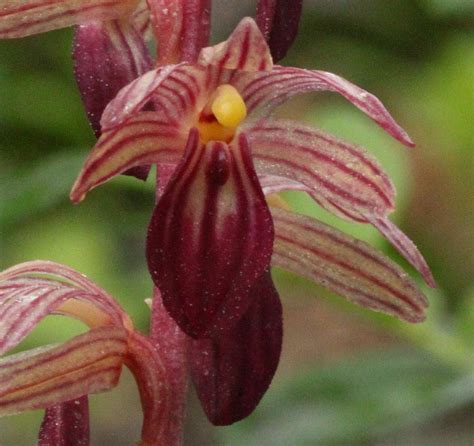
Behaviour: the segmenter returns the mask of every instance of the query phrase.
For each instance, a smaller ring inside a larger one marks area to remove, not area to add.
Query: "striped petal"
[[[254,284],[252,288],[253,302],[244,315],[232,329],[210,339],[200,339],[193,342],[191,367],[193,380],[200,400],[208,418],[214,425],[228,425],[247,417],[255,408],[268,388],[278,365],[281,351],[282,339],[282,306],[269,272],[265,272]]]
[[[137,166],[159,163],[172,164],[178,163],[182,155],[186,140],[187,133],[183,132],[180,127],[172,126],[163,120],[160,114],[156,112],[143,112],[129,120],[126,124],[115,129],[104,132],[94,148],[87,158],[81,171],[73,186],[70,197],[73,202],[78,202],[84,199],[88,191],[130,168]]]
[[[84,396],[77,399],[58,404],[46,409],[44,418],[40,428],[38,446],[49,446],[53,445],[62,446],[88,446],[90,442],[89,415],[88,397]]]
[[[87,394],[101,392],[115,387],[120,376],[123,359],[127,349],[126,331],[122,328],[110,326],[94,329],[61,345],[37,349],[9,356],[0,360],[0,416],[8,415],[34,409],[45,408],[80,397]]]
[[[273,65],[270,51],[264,37],[253,19],[247,17],[241,20],[227,41],[211,47],[204,48],[201,52],[198,59],[198,63],[205,66],[211,65],[215,66],[219,69],[224,69],[248,71],[252,72],[264,70],[271,70]]]
[[[259,0],[257,4],[256,17],[256,21],[267,41],[274,61],[276,62],[284,57],[294,40],[297,33],[302,10],[302,0],[294,0],[290,1],[284,0]]]
[[[171,0],[156,0],[148,2],[157,43],[158,63],[160,65],[177,63],[183,61],[195,62],[201,48],[208,44],[210,29],[211,0],[183,0],[179,1]]]
[[[346,209],[358,215],[383,215],[393,210],[395,191],[391,182],[380,166],[364,149],[342,141],[315,129],[292,121],[276,120],[262,121],[246,132],[249,138],[256,170],[261,175],[269,175],[283,177],[306,186],[316,201],[329,210],[341,216],[339,208]],[[333,203],[337,204],[338,208],[333,207]]]
[[[100,137],[100,118],[107,104],[116,96],[120,89],[153,67],[153,62],[142,35],[130,24],[125,21],[110,21],[106,22],[93,22],[76,27],[73,47],[74,71],[79,90],[90,122],[96,136]]]
[[[173,125],[184,125],[189,124],[190,117],[194,117],[197,113],[197,103],[207,79],[207,71],[202,67],[186,64],[168,65],[148,72],[138,78],[122,89],[106,108],[101,119],[101,124],[103,132],[122,125],[126,121],[138,113],[148,102],[153,101],[154,109],[162,113],[162,119]],[[201,108],[205,106],[203,102]]]
[[[233,82],[236,87],[241,93],[246,103],[250,118],[255,118],[263,113],[268,114],[278,105],[298,94],[313,91],[333,91],[339,93],[367,115],[392,136],[407,146],[415,146],[404,130],[394,120],[380,101],[376,97],[346,80],[332,73],[289,67],[275,66],[270,73],[261,72],[250,75],[240,73]]]
[[[423,276],[428,285],[435,286],[435,282],[423,257],[416,247],[386,216],[394,209],[395,190],[390,180],[379,165],[364,149],[342,141],[310,127],[297,124],[291,121],[272,120],[261,121],[247,132],[250,140],[256,169],[260,175],[271,175],[263,183],[266,193],[276,192],[286,188],[306,191],[323,207],[334,214],[346,219],[374,225]],[[283,182],[277,178],[285,177]]]
[[[136,6],[137,0],[41,0],[37,1],[27,0],[2,0],[0,11],[0,38],[17,38],[92,21],[102,21],[115,19],[130,14]]]
[[[0,355],[14,347],[32,331],[40,321],[50,314],[60,314],[78,318],[90,327],[96,327],[106,325],[126,326],[132,327],[128,317],[118,305],[103,291],[87,290],[59,281],[34,277],[22,277],[25,273],[30,275],[32,271],[42,274],[54,274],[46,268],[28,267],[28,264],[23,264],[2,273],[3,277],[0,276]],[[49,263],[46,267],[52,267]]]
[[[427,300],[416,285],[400,267],[362,241],[357,240],[314,219],[279,209],[271,209],[275,227],[275,242],[272,263],[307,278],[361,306],[389,314],[410,322],[419,322],[424,320]]]
[[[244,313],[252,298],[250,290],[253,283],[269,265],[273,241],[272,220],[251,161],[246,137],[241,134],[236,143],[230,146],[220,141],[211,141],[204,147],[199,141],[198,131],[194,129],[191,133],[183,160],[177,168],[154,212],[149,228],[147,243],[148,266],[154,282],[162,293],[165,307],[181,328],[192,337],[198,338],[230,328]]]

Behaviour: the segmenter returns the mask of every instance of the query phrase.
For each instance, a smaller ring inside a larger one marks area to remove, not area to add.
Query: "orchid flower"
[[[35,261],[17,265],[0,273],[0,353],[5,353],[19,344],[47,315],[54,314],[75,318],[89,326],[90,330],[60,345],[50,345],[0,358],[0,417],[34,409],[45,408],[46,412],[40,432],[39,445],[46,446],[56,444],[81,445],[89,444],[89,424],[87,395],[108,390],[117,386],[123,364],[127,366],[134,375],[140,394],[144,416],[140,446],[165,444],[162,438],[166,424],[167,408],[170,397],[165,370],[160,357],[148,338],[136,331],[129,317],[110,295],[82,275],[66,266],[46,261]]]
[[[202,49],[196,62],[164,65],[146,73],[122,89],[105,110],[101,119],[101,136],[85,163],[70,193],[74,202],[80,202],[91,189],[128,169],[156,163],[158,186],[162,194],[155,207],[148,231],[147,256],[150,273],[162,295],[164,307],[183,331],[193,339],[191,370],[199,397],[210,420],[216,424],[228,424],[246,416],[252,411],[268,387],[277,366],[281,348],[282,326],[281,304],[271,279],[270,268],[275,265],[305,277],[361,306],[390,314],[412,323],[424,320],[427,300],[417,286],[400,267],[368,245],[314,219],[291,212],[275,200],[275,193],[290,189],[304,191],[325,209],[348,220],[374,225],[423,276],[429,285],[435,286],[429,268],[414,244],[387,217],[394,208],[394,187],[380,166],[364,149],[297,122],[271,118],[274,108],[299,93],[326,90],[341,94],[396,139],[408,146],[414,145],[408,136],[373,95],[332,73],[274,65],[267,42],[254,21],[243,19],[226,42]]]

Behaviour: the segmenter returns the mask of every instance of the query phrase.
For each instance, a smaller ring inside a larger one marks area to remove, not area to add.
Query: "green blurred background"
[[[333,71],[378,95],[418,145],[414,151],[397,144],[347,102],[333,94],[314,94],[292,100],[283,111],[364,146],[375,154],[392,177],[398,189],[397,211],[392,217],[418,245],[432,267],[440,288],[428,290],[410,268],[431,302],[427,323],[411,326],[358,308],[306,281],[280,271],[273,271],[284,303],[285,339],[281,364],[274,383],[256,412],[248,420],[225,429],[209,426],[192,394],[186,432],[186,445],[302,445],[474,445],[474,227],[473,223],[474,205],[474,2],[470,0],[305,0],[300,34],[284,64]],[[151,290],[144,259],[144,237],[153,202],[153,185],[121,176],[92,192],[84,203],[74,207],[68,200],[68,192],[93,141],[74,82],[70,57],[71,29],[14,41],[0,41],[0,267],[5,268],[15,263],[39,258],[60,261],[81,271],[116,296],[142,330],[147,330],[149,312],[144,302]],[[93,445],[129,445],[138,439],[141,420],[138,396],[130,375],[125,371],[118,390],[91,397]],[[409,269],[396,253],[372,228],[344,223],[326,214],[299,193],[286,195],[297,211],[313,215],[373,244]],[[41,416],[40,411],[0,420],[0,446],[34,445]],[[24,348],[64,340],[85,329],[78,323],[50,316],[20,347]],[[215,41],[223,39],[243,15],[252,14],[253,2],[216,1]]]

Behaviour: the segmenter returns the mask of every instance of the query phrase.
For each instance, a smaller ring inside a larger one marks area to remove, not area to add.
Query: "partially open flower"
[[[35,328],[37,324],[49,314],[58,314],[78,319],[90,327],[89,331],[59,345],[51,345],[4,357],[0,361],[0,416],[8,415],[33,409],[46,408],[46,413],[40,434],[40,445],[58,444],[51,439],[60,437],[69,444],[88,444],[89,424],[87,405],[87,395],[111,389],[117,385],[123,364],[127,365],[135,377],[141,398],[144,415],[142,434],[142,444],[160,444],[166,420],[167,401],[170,396],[167,388],[165,371],[158,354],[147,338],[135,331],[128,316],[109,295],[82,275],[67,267],[52,262],[37,261],[20,264],[0,273],[0,353],[5,353],[14,347]],[[66,436],[75,431],[74,443]]]
[[[242,21],[227,41],[202,50],[196,63],[167,65],[148,72],[124,88],[108,106],[102,117],[102,135],[86,162],[71,192],[71,200],[81,201],[89,190],[129,168],[146,164],[158,164],[158,180],[166,187],[155,209],[149,228],[147,247],[148,263],[153,280],[162,293],[165,307],[182,329],[197,341],[202,354],[196,352],[194,378],[200,398],[210,419],[217,424],[230,423],[248,414],[264,393],[276,368],[281,340],[281,310],[268,272],[271,265],[277,265],[308,278],[362,306],[394,315],[406,321],[417,322],[424,319],[427,301],[416,285],[398,266],[366,244],[310,218],[277,208],[269,209],[264,195],[290,189],[306,191],[321,206],[339,216],[352,221],[372,224],[420,271],[429,285],[435,286],[428,266],[415,246],[387,217],[394,208],[394,187],[377,162],[362,148],[297,122],[268,118],[275,107],[298,93],[327,90],[341,94],[395,138],[411,147],[413,143],[375,96],[332,73],[274,65],[265,39],[253,20],[248,18]],[[255,339],[243,351],[238,339]],[[240,367],[244,362],[261,364],[256,369]],[[232,393],[236,388],[245,389],[244,394]],[[223,388],[230,401],[221,400]],[[142,111],[150,103],[155,111]],[[212,351],[213,362],[204,358]],[[269,328],[263,341],[264,327]]]

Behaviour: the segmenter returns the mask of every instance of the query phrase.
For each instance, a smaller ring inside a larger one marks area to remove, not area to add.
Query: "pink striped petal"
[[[172,126],[162,120],[161,114],[154,112],[142,112],[122,126],[115,129],[104,132],[94,148],[87,158],[81,171],[73,186],[70,197],[73,202],[78,202],[84,199],[88,191],[130,168],[136,166],[153,164],[157,163],[174,164],[178,163],[182,155],[187,135],[180,127]]]
[[[281,351],[282,339],[282,306],[269,272],[265,272],[254,284],[251,291],[253,302],[239,321],[233,328],[210,339],[201,339],[193,341],[192,356],[192,375],[198,396],[209,420],[215,425],[228,425],[247,417],[255,408],[268,388],[278,365]]]
[[[256,19],[258,25],[266,39],[269,45],[274,62],[278,61],[284,57],[294,40],[297,33],[302,10],[302,0],[259,0],[257,4]]]
[[[357,240],[311,218],[277,209],[271,209],[275,227],[275,242],[272,263],[307,278],[361,306],[393,315],[409,322],[419,322],[424,320],[427,300],[416,285],[400,267],[362,241]]]
[[[154,282],[162,293],[165,307],[181,328],[190,336],[198,338],[227,329],[237,322],[251,302],[250,288],[259,275],[267,268],[270,260],[273,240],[273,233],[271,217],[252,164],[246,136],[242,134],[234,145],[228,146],[220,141],[210,141],[205,148],[199,141],[198,131],[194,129],[190,135],[183,160],[177,168],[154,212],[149,228],[147,243],[148,266]]]
[[[153,63],[142,35],[130,24],[124,21],[110,21],[106,22],[92,22],[76,27],[73,49],[74,69],[76,79],[86,111],[93,129],[98,138],[100,135],[100,118],[107,104],[116,96],[120,89],[153,67]]]
[[[27,36],[91,21],[102,21],[115,19],[130,14],[136,6],[136,0],[40,0],[36,1],[28,0],[3,0],[0,9],[0,38],[14,38]]]
[[[340,215],[339,207],[363,216],[374,215],[383,215],[393,210],[395,191],[391,182],[380,166],[364,149],[342,141],[334,137],[312,128],[292,121],[273,120],[262,121],[246,132],[249,138],[256,170],[261,175],[279,176],[304,185],[316,201],[329,210]],[[333,207],[333,203],[337,204],[338,208]]]
[[[263,113],[268,114],[278,105],[298,94],[313,91],[333,91],[342,95],[391,135],[402,143],[408,146],[415,146],[404,130],[394,120],[380,101],[376,97],[346,80],[332,73],[289,67],[275,66],[270,73],[261,72],[250,75],[240,73],[233,82],[242,95],[246,103],[250,118],[254,118]]]
[[[46,409],[44,418],[40,428],[38,446],[88,446],[90,442],[89,415],[88,396],[83,396],[77,399],[59,404]]]
[[[198,59],[198,63],[205,66],[212,65],[216,66],[220,70],[224,69],[248,71],[252,72],[264,70],[271,70],[273,65],[270,51],[264,37],[253,19],[247,17],[241,20],[227,41],[211,47],[204,48],[201,52]]]
[[[164,66],[156,70],[149,71],[122,89],[106,108],[101,119],[101,123],[103,132],[122,125],[126,121],[138,113],[148,102],[153,101],[154,109],[162,113],[162,119],[176,126],[190,124],[190,118],[195,117],[200,110],[197,106],[198,99],[201,95],[208,76],[206,70],[202,67],[186,64]],[[201,107],[205,106],[204,102]]]
[[[14,280],[0,282],[0,355],[14,347],[32,331],[40,321],[50,314],[67,314],[71,316],[78,317],[73,311],[75,307],[66,306],[65,303],[71,300],[79,301],[84,310],[90,309],[90,316],[83,317],[83,322],[92,326],[113,324],[122,326],[122,318],[116,314],[109,315],[100,304],[100,299],[96,300],[96,296],[92,295],[73,287],[61,285],[60,283],[51,281],[47,284],[40,283],[36,286],[26,286],[21,282]]]
[[[78,318],[91,327],[106,325],[126,326],[132,327],[128,317],[110,296],[87,280],[84,276],[80,277],[81,282],[91,286],[86,289],[74,285],[74,275],[79,273],[67,274],[68,267],[56,266],[51,262],[29,262],[17,266],[3,272],[0,276],[0,354],[5,352],[14,347],[32,331],[39,322],[49,314],[61,314]],[[22,277],[26,274],[42,274],[55,275],[62,279],[72,279],[73,284],[35,277]]]
[[[9,356],[0,360],[0,416],[8,415],[34,409],[45,408],[90,394],[104,391],[116,387],[120,375],[123,358],[127,350],[126,331],[122,328],[109,326],[91,330],[61,345],[37,349]]]

